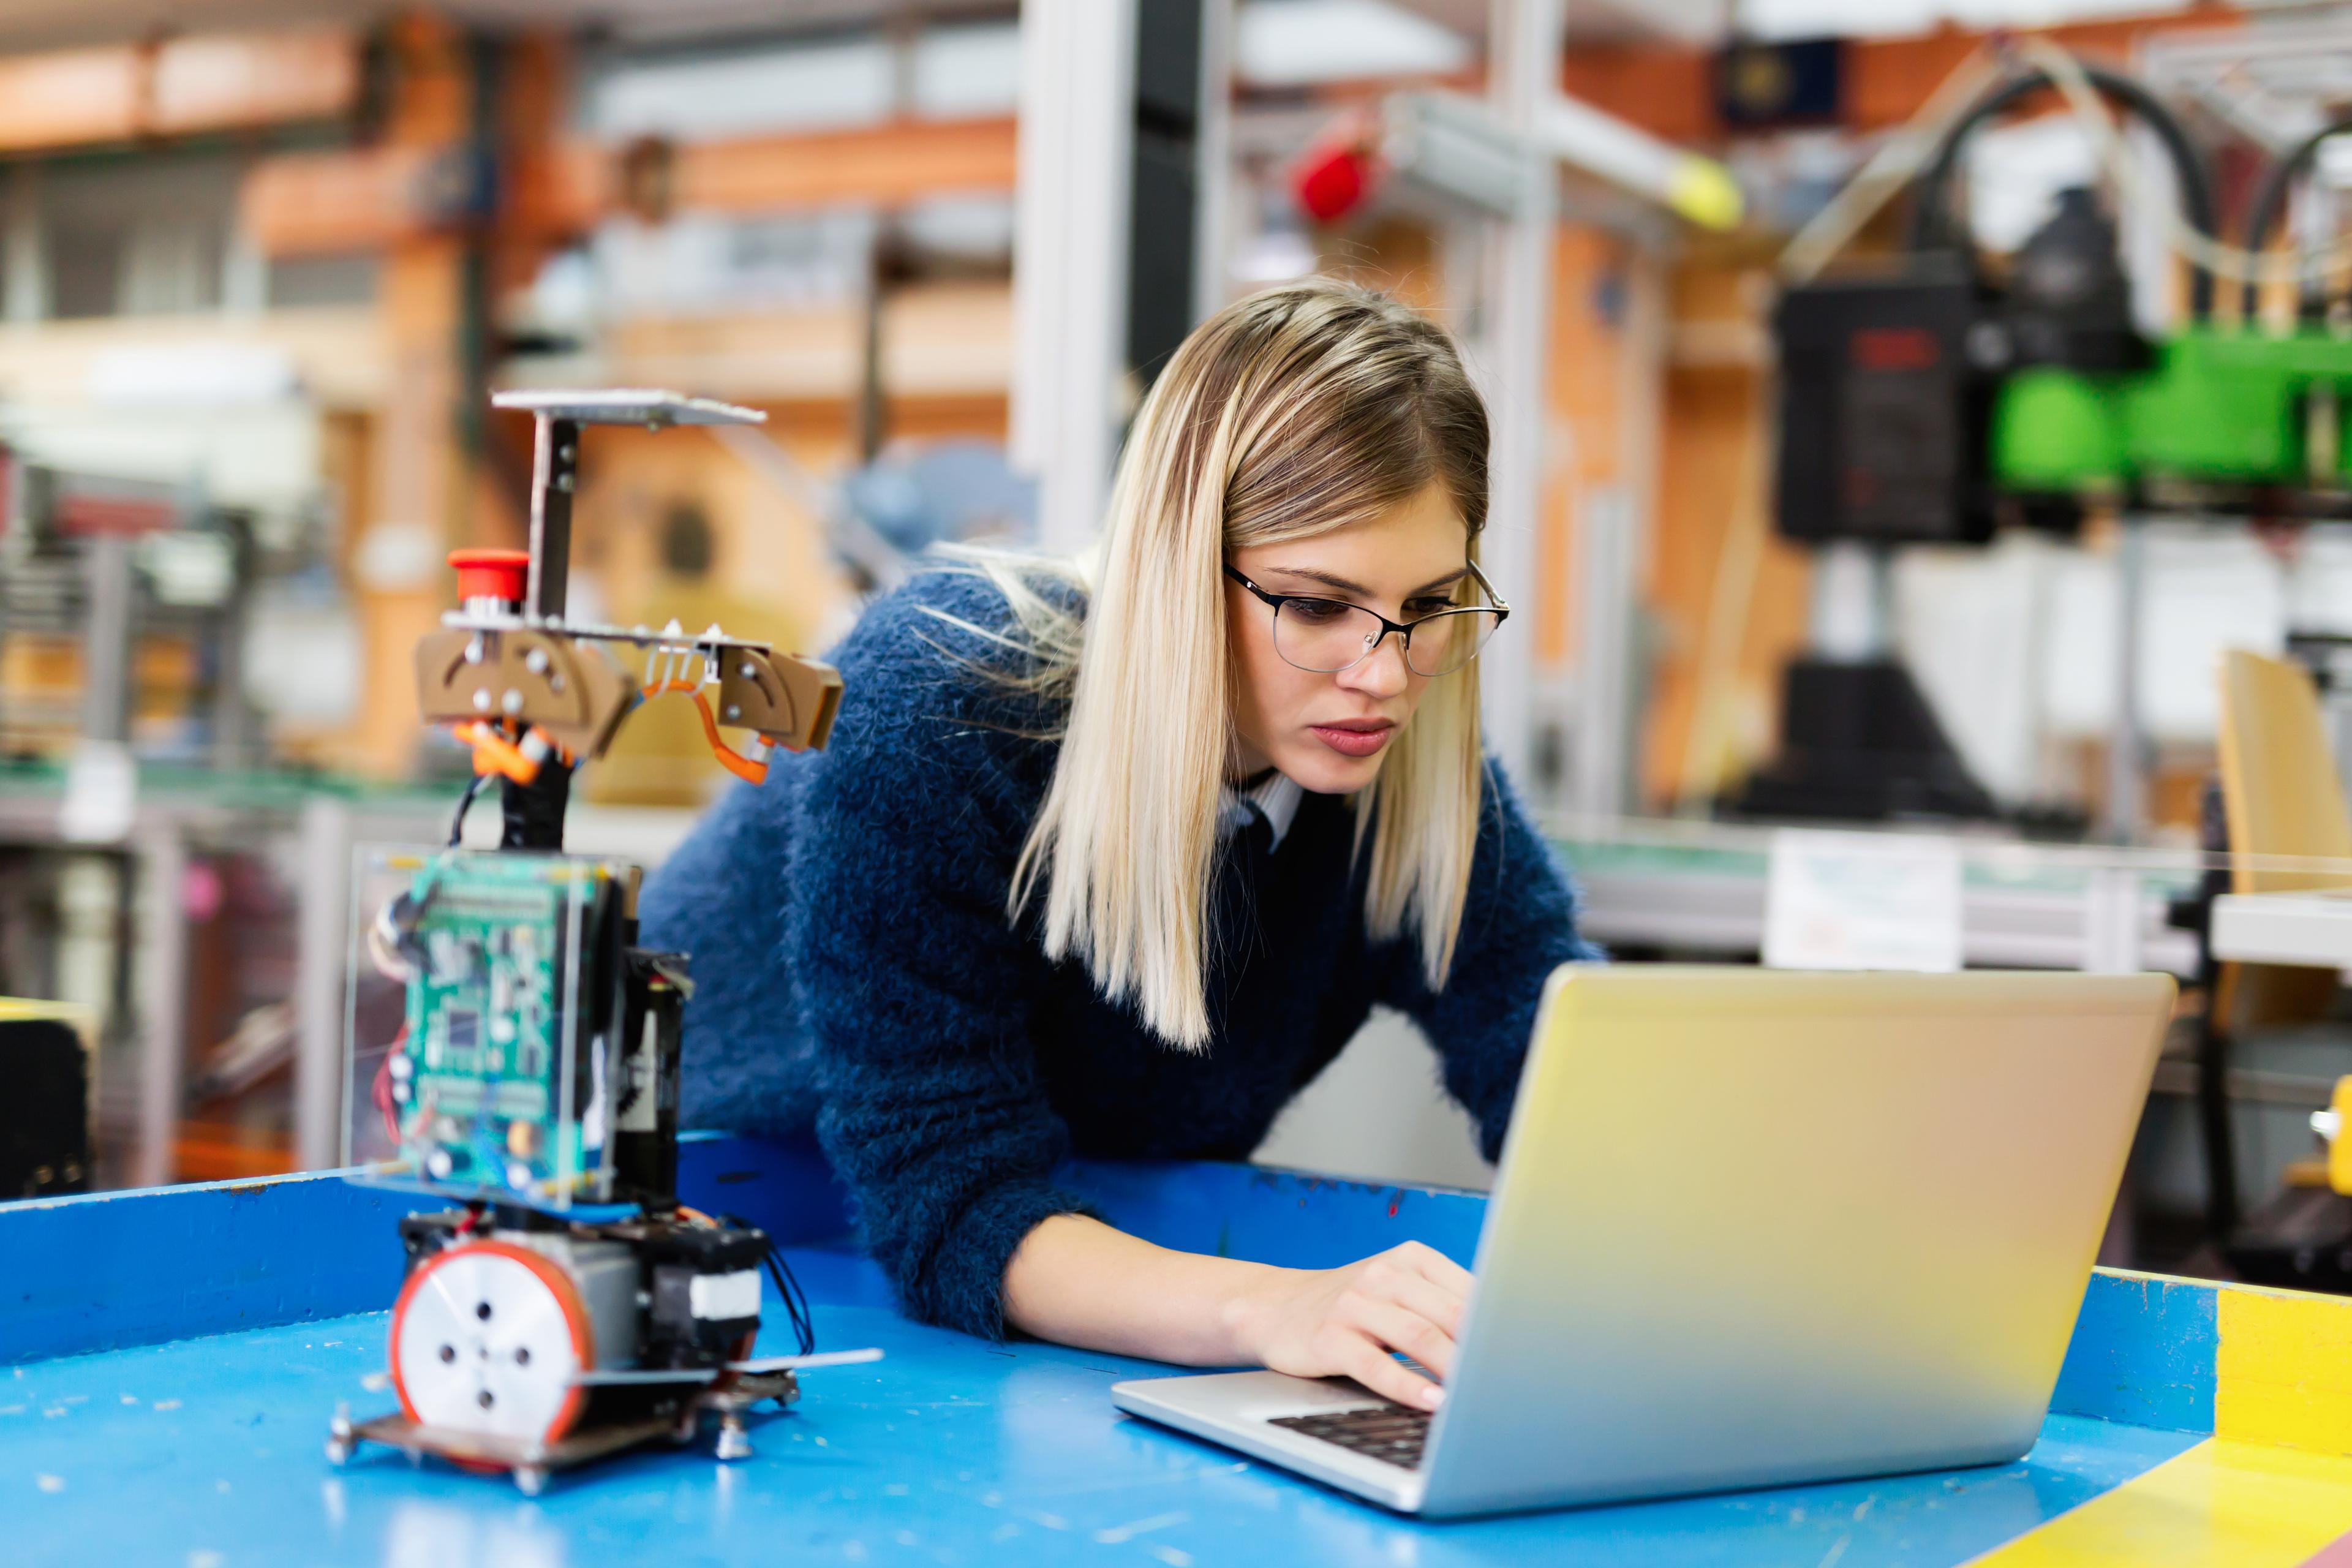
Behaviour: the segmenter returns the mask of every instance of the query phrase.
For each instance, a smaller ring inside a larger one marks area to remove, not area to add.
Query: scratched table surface
[[[327,1420],[339,1399],[364,1415],[392,1403],[362,1381],[381,1369],[399,1256],[392,1222],[412,1201],[323,1178],[0,1207],[0,1562],[215,1568],[345,1563],[425,1568],[797,1563],[1451,1565],[1497,1563],[1949,1564],[1978,1559],[2303,1563],[2352,1525],[2351,1460],[2270,1464],[2252,1508],[2263,1519],[2318,1517],[2255,1556],[2179,1555],[2181,1523],[2216,1516],[2211,1394],[2198,1406],[2195,1340],[2210,1333],[2211,1290],[2118,1282],[2079,1335],[2067,1377],[2139,1423],[2057,1413],[2021,1461],[1989,1468],[1439,1524],[1418,1523],[1116,1412],[1108,1387],[1154,1365],[1030,1342],[998,1344],[907,1322],[848,1238],[837,1195],[805,1152],[715,1139],[689,1148],[685,1192],[771,1227],[811,1294],[822,1346],[881,1346],[884,1362],[809,1373],[802,1404],[756,1424],[753,1458],[720,1465],[708,1447],[652,1449],[559,1475],[536,1500],[508,1484],[371,1447],[340,1469],[322,1457]],[[1311,1263],[1358,1256],[1412,1234],[1466,1260],[1483,1207],[1472,1194],[1371,1188],[1232,1167],[1086,1167],[1078,1173],[1115,1221],[1169,1244]],[[2120,1521],[2161,1545],[2113,1557],[2115,1529],[2084,1534],[2079,1521],[2137,1486],[2156,1499]],[[760,1349],[787,1349],[772,1326]]]

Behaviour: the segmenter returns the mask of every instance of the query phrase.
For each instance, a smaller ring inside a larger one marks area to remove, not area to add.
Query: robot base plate
[[[682,1445],[697,1438],[705,1411],[719,1416],[715,1458],[726,1462],[751,1457],[752,1450],[743,1415],[753,1405],[771,1399],[782,1409],[797,1401],[799,1391],[795,1374],[789,1370],[768,1373],[741,1373],[720,1387],[701,1391],[673,1415],[619,1421],[588,1421],[551,1443],[421,1424],[397,1412],[354,1423],[345,1407],[339,1408],[331,1423],[325,1455],[336,1466],[349,1462],[362,1444],[373,1443],[403,1451],[414,1461],[427,1454],[470,1470],[509,1473],[525,1496],[538,1496],[551,1474],[630,1448],[660,1441]]]

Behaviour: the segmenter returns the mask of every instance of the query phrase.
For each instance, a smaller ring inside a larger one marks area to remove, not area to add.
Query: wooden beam
[[[353,110],[361,91],[361,47],[356,34],[335,27],[267,34],[194,36],[152,45],[54,51],[0,58],[0,153],[36,152],[339,117]]]
[[[1664,138],[1686,144],[1719,142],[1729,133],[1717,116],[1713,79],[1715,51],[1681,45],[1596,45],[1571,47],[1563,65],[1565,91]],[[1993,35],[1981,31],[1947,28],[1914,37],[1853,39],[1845,44],[1845,83],[1840,125],[1850,131],[1874,131],[1902,124],[1915,114],[1948,74]],[[2227,6],[2208,5],[2190,12],[2031,29],[2074,51],[2112,61],[2126,61],[2141,39],[2158,34],[2237,29],[2244,26],[2243,15]]]
[[[1013,191],[1015,174],[1015,129],[1010,117],[970,121],[898,123],[870,129],[679,145],[669,154],[668,203],[677,210],[751,213],[781,212],[854,203],[895,206],[941,195]],[[446,227],[454,215],[434,205],[447,185],[412,147],[283,154],[262,160],[247,177],[241,199],[244,223],[265,255],[317,254],[370,250]],[[512,174],[511,218],[538,237],[583,235],[622,206],[621,150],[577,140],[520,149]]]
[[[1988,33],[1948,29],[1921,37],[1862,41],[1849,45],[1843,125],[1856,131],[1871,131],[1898,126],[1916,113],[1945,79],[1988,39]],[[2116,19],[2031,30],[2069,50],[2109,64],[2126,66],[2140,41],[2151,35],[2242,30],[2245,19],[2235,11],[2215,6],[2167,16]]]
[[[341,118],[354,111],[362,88],[362,48],[357,36],[344,29],[314,27],[270,34],[201,36],[170,39],[147,53],[150,72],[141,134],[173,135]]]
[[[1007,117],[976,121],[902,122],[871,129],[685,145],[677,149],[674,189],[677,206],[693,210],[765,211],[860,202],[891,206],[941,194],[1012,191],[1016,173],[1014,121]]]
[[[260,253],[273,257],[341,254],[378,250],[445,226],[448,215],[436,210],[432,173],[451,153],[431,145],[394,143],[359,150],[282,154],[259,161],[246,177],[239,190],[240,225]]]
[[[136,133],[142,93],[137,52],[123,47],[52,52],[0,58],[0,153],[38,150],[131,140]]]
[[[363,708],[349,758],[363,772],[387,775],[409,773],[423,739],[412,666],[415,639],[434,627],[446,601],[447,578],[432,559],[452,546],[468,543],[477,476],[459,437],[461,402],[481,396],[481,388],[463,384],[459,351],[467,283],[466,238],[426,228],[404,236],[384,250],[378,303],[398,393],[383,404],[370,439],[370,532],[353,558],[367,656]],[[460,147],[471,133],[476,65],[462,34],[445,22],[419,11],[401,17],[388,32],[393,93],[385,119],[385,143],[430,162]],[[423,199],[416,184],[404,189],[412,202]]]

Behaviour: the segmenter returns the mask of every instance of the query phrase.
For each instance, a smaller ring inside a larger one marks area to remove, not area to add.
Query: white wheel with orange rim
[[[561,1266],[525,1247],[489,1238],[452,1247],[417,1267],[409,1276],[393,1310],[391,1372],[403,1411],[411,1421],[445,1429],[545,1444],[559,1441],[577,1424],[588,1394],[574,1380],[596,1363],[593,1324],[578,1289]]]

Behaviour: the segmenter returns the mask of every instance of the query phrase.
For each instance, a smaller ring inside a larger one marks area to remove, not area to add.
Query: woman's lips
[[[1344,755],[1353,758],[1370,757],[1382,749],[1394,731],[1393,723],[1387,721],[1360,721],[1308,726],[1310,730],[1323,743]]]

